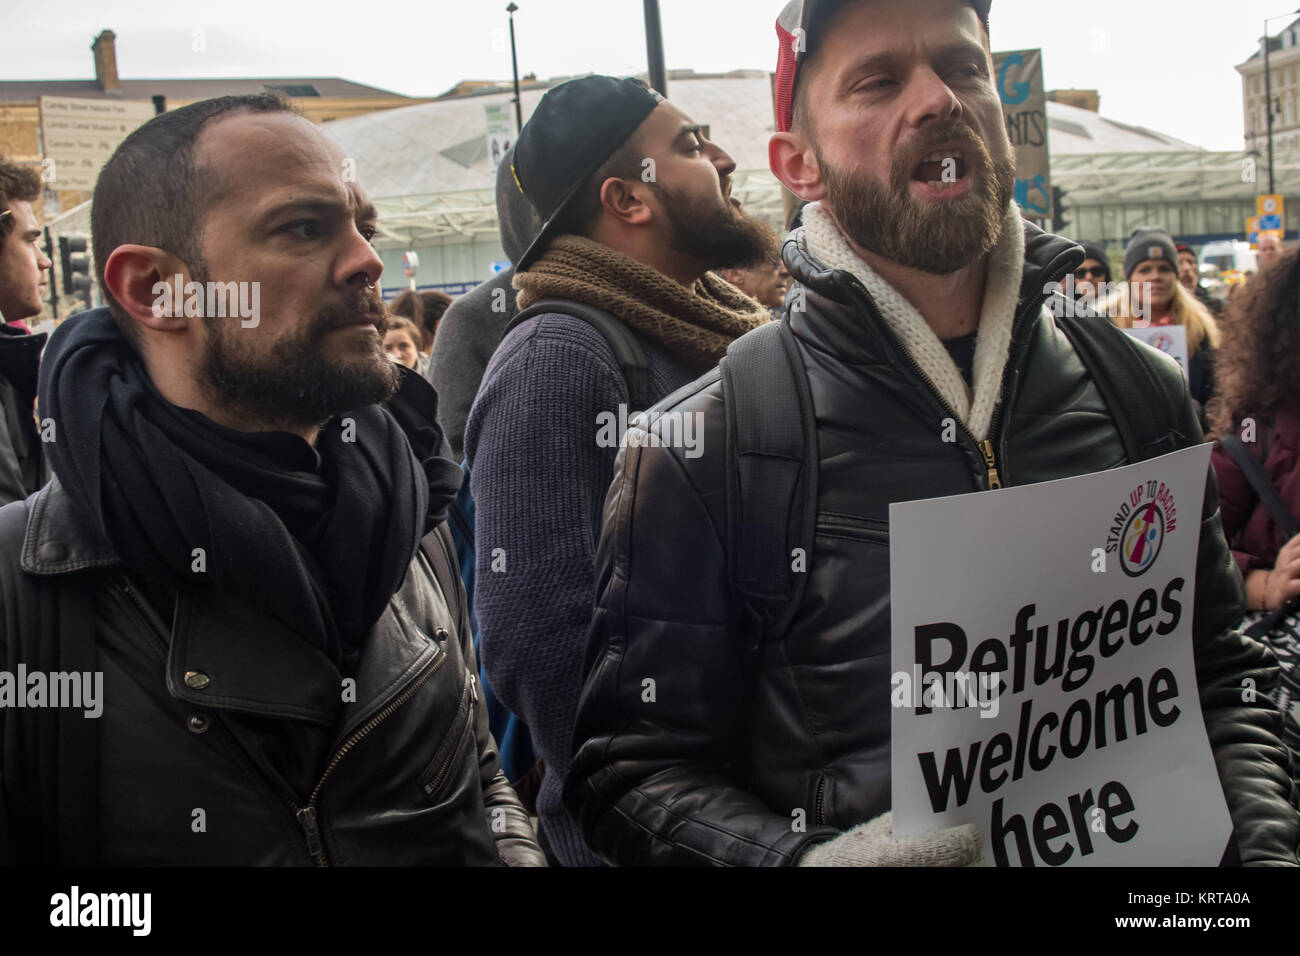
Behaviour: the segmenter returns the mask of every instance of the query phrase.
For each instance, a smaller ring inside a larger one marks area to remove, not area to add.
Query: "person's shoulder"
[[[27,500],[19,499],[0,506],[0,602],[8,603],[29,580],[22,567],[23,551],[29,517],[29,505]],[[0,627],[4,618],[0,614]]]
[[[549,358],[557,374],[569,377],[583,367],[593,365],[606,376],[621,381],[623,376],[613,347],[603,332],[586,320],[564,312],[546,312],[527,319],[510,329],[502,339],[493,357],[489,374],[494,370],[543,357]]]
[[[7,559],[11,557],[17,558],[21,551],[26,532],[28,516],[27,500],[19,499],[0,506],[0,553]]]

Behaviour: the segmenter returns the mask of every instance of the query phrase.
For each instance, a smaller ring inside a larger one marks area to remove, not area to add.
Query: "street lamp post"
[[[1273,111],[1274,107],[1272,95],[1270,61],[1269,24],[1275,20],[1300,15],[1300,9],[1292,13],[1279,15],[1266,19],[1263,42],[1266,95],[1265,97],[1267,149],[1267,166],[1269,189],[1270,195],[1275,193],[1274,174],[1273,121]]]
[[[661,96],[667,97],[667,84],[662,32],[658,0],[644,0],[649,83]]]
[[[1268,20],[1265,20],[1264,43],[1265,95],[1267,153],[1267,170],[1269,186],[1269,194],[1274,194],[1273,118],[1273,107],[1271,87],[1271,72],[1269,60],[1269,54],[1270,40],[1268,34]]]
[[[523,121],[520,88],[513,15],[520,8],[512,1],[506,8],[509,15],[510,23],[510,32],[515,105],[516,109],[517,133],[522,129]]]

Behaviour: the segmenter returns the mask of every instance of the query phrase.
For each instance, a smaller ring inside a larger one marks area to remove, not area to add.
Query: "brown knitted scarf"
[[[554,297],[574,300],[612,313],[635,331],[650,337],[672,352],[705,369],[721,360],[730,342],[770,319],[767,309],[724,280],[710,273],[688,288],[655,269],[590,239],[566,234],[555,239],[544,254],[526,271],[515,275],[513,282],[521,310],[541,299]]]

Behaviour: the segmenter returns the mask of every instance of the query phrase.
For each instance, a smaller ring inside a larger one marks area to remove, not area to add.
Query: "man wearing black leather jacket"
[[[99,174],[91,232],[99,281],[111,306],[72,317],[51,335],[37,390],[54,480],[37,494],[0,509],[0,654],[6,674],[26,675],[23,704],[0,707],[0,862],[123,865],[545,865],[527,815],[500,770],[481,695],[464,596],[443,517],[460,483],[456,464],[440,458],[435,394],[425,381],[388,361],[381,347],[384,311],[376,287],[383,266],[372,245],[376,213],[335,145],[281,98],[266,94],[203,101],[159,115],[129,135]]]
[[[730,566],[745,556],[728,553],[728,410],[717,371],[670,397],[657,411],[701,415],[705,454],[692,458],[647,434],[622,452],[607,501],[597,563],[598,593],[566,798],[594,851],[619,864],[809,865],[970,864],[980,844],[965,827],[900,842],[890,828],[890,503],[980,492],[1098,472],[1129,463],[1116,424],[1080,358],[1044,306],[1052,289],[1084,259],[1082,248],[1021,221],[1012,199],[1014,168],[989,52],[989,0],[794,0],[777,22],[782,54],[776,81],[779,127],[769,149],[773,172],[809,206],[782,253],[794,280],[786,311],[816,424],[817,522],[803,598],[779,639],[763,642],[733,587]],[[1200,701],[1234,829],[1227,861],[1295,866],[1300,822],[1276,710],[1241,689],[1274,685],[1277,667],[1270,652],[1232,629],[1241,614],[1242,586],[1220,528],[1215,480],[1209,476],[1202,513],[1193,632]],[[1204,440],[1177,367],[1155,356],[1150,370],[1183,407],[1173,435],[1179,448]],[[990,561],[1010,542],[989,541]]]

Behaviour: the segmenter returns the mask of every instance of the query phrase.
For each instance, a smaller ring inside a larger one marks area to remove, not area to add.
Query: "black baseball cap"
[[[628,140],[664,98],[635,79],[593,75],[563,83],[547,91],[517,138],[512,166],[515,182],[522,193],[529,199],[543,221],[542,228],[515,265],[516,271],[525,271],[546,248],[581,187]]]

